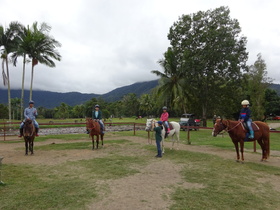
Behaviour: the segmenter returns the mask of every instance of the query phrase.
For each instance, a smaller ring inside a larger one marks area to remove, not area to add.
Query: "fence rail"
[[[57,130],[56,134],[71,133],[85,133],[86,131],[86,124],[85,122],[81,123],[76,122],[74,123],[56,123],[51,121],[48,123],[39,123],[40,125],[40,129],[39,134],[42,134],[47,135],[45,131],[49,131],[49,134],[55,134],[51,132],[50,131],[53,130],[57,129]],[[16,136],[19,135],[19,123],[17,122],[1,122],[0,125],[0,141],[2,140],[6,141],[7,140],[18,140],[20,139]],[[134,135],[136,135],[136,131],[142,129],[143,131],[143,127],[147,124],[143,123],[127,122],[107,122],[109,123],[104,123],[107,131],[117,131],[132,130]],[[69,132],[70,130],[66,128],[72,128],[73,132]],[[62,126],[60,127],[51,127],[53,126]]]

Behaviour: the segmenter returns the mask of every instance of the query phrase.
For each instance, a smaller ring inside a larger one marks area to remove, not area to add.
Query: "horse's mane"
[[[27,134],[32,134],[32,131],[34,136],[35,134],[35,128],[32,121],[33,120],[27,119],[26,120],[24,123],[24,133]]]

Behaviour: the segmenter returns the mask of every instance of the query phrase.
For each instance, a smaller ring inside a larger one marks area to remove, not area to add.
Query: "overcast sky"
[[[26,26],[36,21],[40,23],[45,22],[52,27],[50,34],[63,45],[58,50],[62,56],[62,60],[56,63],[56,68],[50,68],[40,64],[35,67],[35,71],[33,89],[57,92],[73,92],[104,94],[116,88],[132,84],[136,82],[147,81],[158,79],[150,70],[162,70],[157,62],[163,55],[169,45],[167,35],[170,27],[183,14],[190,14],[223,6],[228,6],[231,12],[229,16],[238,20],[242,29],[241,34],[248,38],[247,49],[249,56],[248,65],[252,65],[257,60],[257,54],[261,53],[267,65],[268,76],[274,79],[274,83],[280,84],[280,29],[279,24],[280,16],[278,0],[198,0],[192,1],[180,0],[71,0],[1,0],[0,24],[7,27],[11,21],[18,21]],[[11,89],[21,89],[22,65],[20,61],[15,69],[10,64]],[[29,90],[30,84],[31,65],[27,64],[25,88]],[[1,77],[0,82],[0,88],[4,88]]]

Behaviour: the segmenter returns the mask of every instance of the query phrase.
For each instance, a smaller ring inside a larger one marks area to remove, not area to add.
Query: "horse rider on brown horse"
[[[23,129],[24,123],[26,119],[30,119],[32,120],[35,127],[36,136],[40,136],[38,134],[39,129],[39,125],[35,119],[37,115],[38,115],[37,110],[34,106],[34,101],[30,100],[32,101],[29,101],[29,107],[27,107],[24,111],[24,115],[25,119],[24,120],[20,125],[20,135],[17,137],[22,137],[23,135]]]

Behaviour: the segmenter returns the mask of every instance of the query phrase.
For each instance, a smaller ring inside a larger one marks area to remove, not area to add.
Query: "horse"
[[[270,154],[270,145],[269,130],[269,126],[263,122],[259,121],[255,121],[251,124],[254,130],[255,136],[254,134],[254,139],[248,139],[247,134],[247,129],[245,129],[242,122],[240,121],[225,120],[221,119],[217,119],[212,132],[212,136],[216,137],[221,131],[225,130],[228,132],[231,139],[235,146],[236,154],[237,152],[237,157],[236,161],[238,162],[240,161],[239,148],[239,144],[240,146],[241,158],[242,164],[244,161],[244,157],[243,153],[244,149],[244,141],[253,141],[257,140],[262,150],[262,157],[261,161],[266,161],[268,158]]]
[[[34,154],[33,149],[34,141],[36,133],[35,131],[35,127],[31,119],[26,119],[23,126],[23,135],[25,142],[25,155],[28,155],[28,148],[31,153],[32,156]]]
[[[178,150],[180,135],[180,124],[176,122],[172,121],[170,122],[169,122],[172,126],[173,127],[170,131],[170,133],[166,136],[165,137],[166,132],[165,129],[162,129],[162,153],[164,153],[164,139],[169,136],[173,137],[172,138],[172,148],[171,148],[172,150],[175,142],[174,139],[174,135],[176,135],[177,148]],[[158,126],[158,124],[156,120],[154,119],[147,119],[146,124],[145,130],[148,132],[153,130],[155,126]]]
[[[99,136],[101,137],[102,145],[103,148],[103,138],[104,134],[101,129],[101,127],[98,121],[94,120],[91,118],[87,118],[86,125],[87,130],[91,131],[89,132],[89,136],[91,136],[92,140],[92,149],[93,151],[95,147],[94,144],[94,140],[96,136],[96,149],[98,149],[99,143]]]

